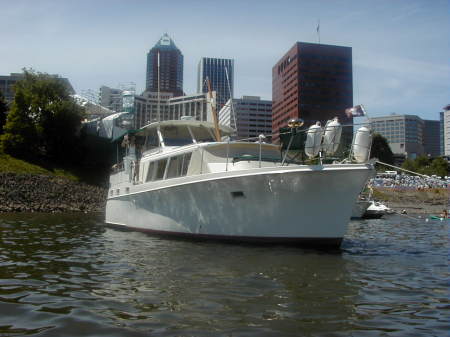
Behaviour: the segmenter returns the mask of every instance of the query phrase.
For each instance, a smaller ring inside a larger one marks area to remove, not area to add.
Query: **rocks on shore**
[[[0,212],[66,212],[71,211],[94,212],[103,211],[106,203],[107,190],[99,187],[73,181],[65,178],[53,176],[25,174],[5,173],[0,173]]]

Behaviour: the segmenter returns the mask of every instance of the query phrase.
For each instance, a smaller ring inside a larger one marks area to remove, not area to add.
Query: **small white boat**
[[[388,214],[391,212],[390,208],[383,204],[382,203],[371,200],[370,203],[363,216],[363,218],[381,218],[383,215]]]
[[[152,123],[129,135],[127,150],[122,162],[110,176],[110,185],[106,207],[105,223],[165,235],[175,235],[185,237],[278,243],[283,242],[299,242],[316,245],[339,246],[346,232],[354,202],[365,183],[374,172],[373,164],[367,162],[368,155],[364,157],[366,162],[347,161],[338,163],[323,164],[317,160],[317,164],[311,165],[289,163],[280,151],[280,146],[264,143],[262,137],[256,142],[216,140],[215,132],[220,131],[221,136],[228,136],[235,131],[222,125],[218,131],[213,123],[190,120],[171,120]]]

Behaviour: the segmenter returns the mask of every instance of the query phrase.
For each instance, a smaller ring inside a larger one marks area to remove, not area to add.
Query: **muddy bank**
[[[0,212],[68,212],[72,211],[91,212],[103,212],[106,201],[107,190],[99,187],[77,182],[64,178],[52,176],[24,174],[4,173],[0,173]]]
[[[406,189],[398,188],[394,189],[388,188],[378,188],[374,190],[374,198],[384,203],[389,207],[397,211],[405,210],[409,213],[432,214],[438,214],[449,207],[449,189],[423,189],[419,190],[415,189]]]

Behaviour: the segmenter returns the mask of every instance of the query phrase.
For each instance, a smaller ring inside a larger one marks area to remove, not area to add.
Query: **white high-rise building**
[[[444,155],[446,156],[450,156],[450,104],[444,107],[443,116],[443,135]]]

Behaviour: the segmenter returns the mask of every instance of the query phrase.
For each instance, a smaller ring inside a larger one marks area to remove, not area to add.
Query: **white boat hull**
[[[338,245],[345,234],[355,200],[373,170],[371,165],[337,165],[282,167],[206,174],[121,187],[126,193],[108,197],[106,209],[106,222],[114,225],[162,234],[172,234],[185,236],[252,241],[285,242],[300,241]]]

